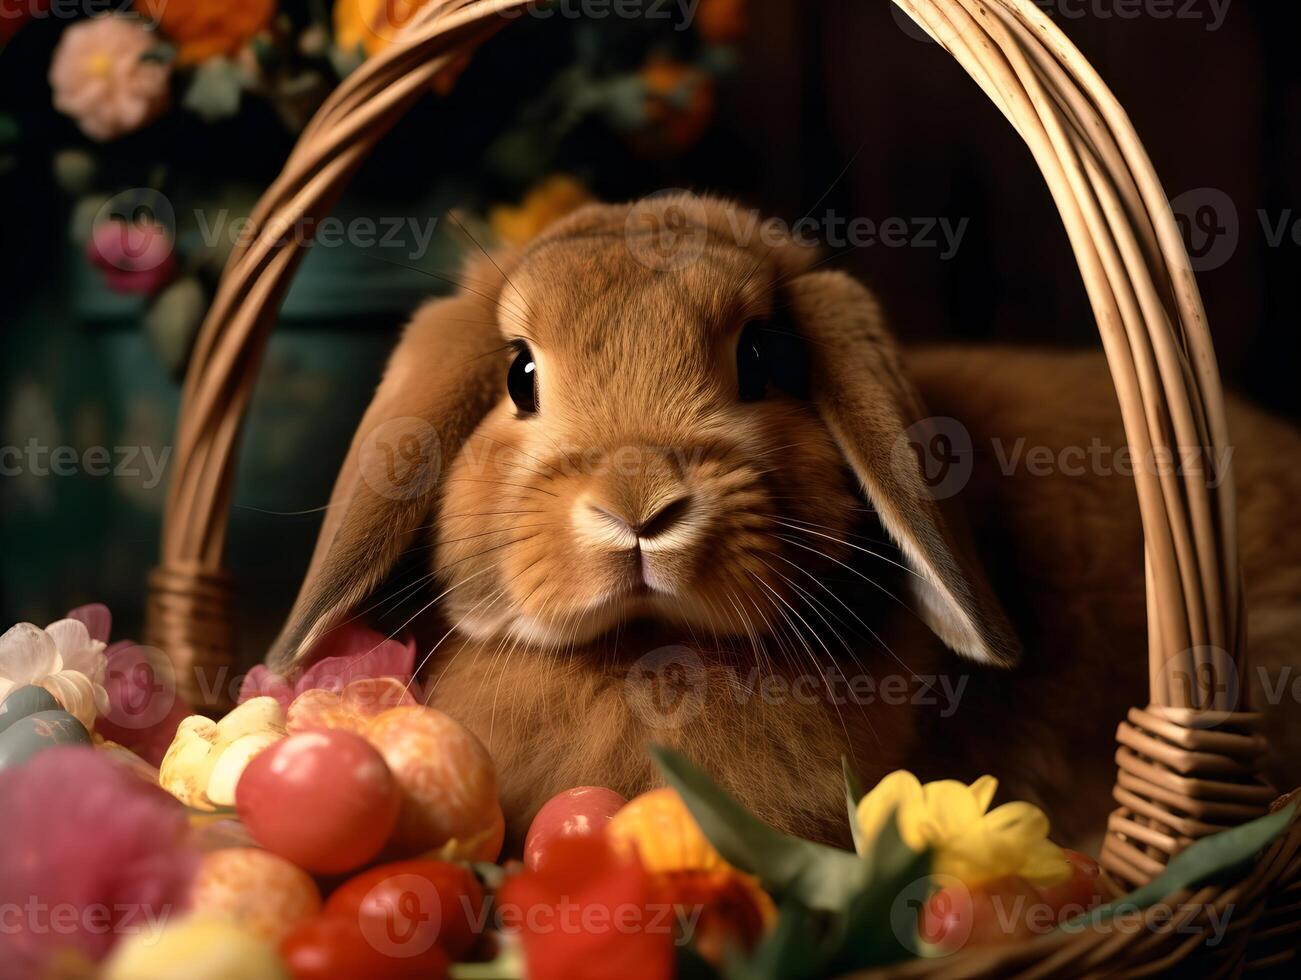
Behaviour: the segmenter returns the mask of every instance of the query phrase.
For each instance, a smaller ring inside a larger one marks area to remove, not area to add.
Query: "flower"
[[[163,33],[178,45],[177,64],[191,65],[218,55],[232,55],[268,25],[276,9],[276,0],[136,0],[135,6],[144,15],[159,25]]]
[[[388,46],[402,27],[409,21],[427,0],[337,0],[334,9],[335,43],[341,51],[351,54],[361,50],[367,57],[375,55]]]
[[[104,642],[92,638],[85,624],[77,619],[63,619],[51,624],[43,630],[30,623],[19,623],[0,636],[0,703],[16,688],[32,684],[42,687],[57,699],[66,711],[78,718],[88,731],[92,730],[97,714],[108,711],[108,699],[103,683],[105,669]]]
[[[710,75],[698,67],[657,56],[647,62],[639,72],[644,91],[644,125],[627,135],[634,152],[649,157],[659,157],[685,151],[702,136],[712,118],[715,101],[714,81]]]
[[[102,752],[88,747],[51,747],[26,764],[0,772],[0,886],[0,908],[34,911],[6,919],[5,955],[0,958],[0,977],[49,976],[43,967],[54,957],[75,952],[97,962],[120,937],[183,913],[200,858],[188,843],[189,826],[183,809],[174,800]],[[78,914],[52,929],[49,917],[60,909],[76,909]]]
[[[212,810],[219,806],[233,806],[235,802],[235,787],[244,769],[255,755],[286,735],[284,709],[274,698],[258,697],[241,704],[218,722],[199,715],[189,716],[181,722],[160,766],[159,784],[184,803],[197,809]]]
[[[696,27],[702,37],[707,41],[714,43],[732,43],[740,40],[746,31],[748,0],[701,0],[696,16]]]
[[[118,16],[104,16],[72,24],[63,33],[54,53],[49,74],[56,109],[74,118],[83,132],[96,141],[110,141],[142,127],[160,114],[168,105],[170,66],[144,57],[156,43],[154,36],[139,22]]]
[[[159,291],[173,278],[177,266],[171,234],[160,224],[147,220],[127,222],[114,219],[98,222],[93,229],[87,244],[87,259],[101,271],[109,288],[116,293],[151,295]]]
[[[682,871],[710,871],[730,867],[702,832],[676,790],[666,787],[646,792],[633,799],[617,812],[605,828],[612,847],[629,856],[637,856],[647,871],[658,873]]]
[[[394,707],[417,704],[404,682],[392,677],[362,678],[351,681],[340,691],[320,689],[307,690],[297,696],[288,706],[286,727],[289,732],[317,729],[342,729],[363,735],[373,718]]]
[[[181,722],[194,711],[177,691],[170,662],[161,652],[129,641],[123,641],[109,646],[105,655],[107,664],[104,683],[108,699],[108,709],[96,722],[95,733],[129,748],[154,766],[159,766]]]
[[[666,787],[645,792],[618,810],[603,830],[612,849],[628,857],[636,857],[650,876],[651,888],[660,903],[702,909],[692,936],[701,955],[721,964],[724,950],[732,942],[749,949],[777,918],[776,906],[754,876],[741,872],[728,863],[706,837],[676,790]]]
[[[294,683],[260,665],[253,666],[244,677],[237,700],[242,703],[253,697],[266,696],[274,698],[286,708],[303,692],[318,689],[339,692],[352,680],[393,676],[405,684],[412,677],[416,652],[414,640],[396,641],[358,623],[347,622],[325,634],[312,648],[308,658],[316,662],[299,676]]]
[[[1048,839],[1049,824],[1046,815],[1037,807],[1025,802],[1013,802],[988,810],[998,785],[994,776],[982,776],[969,786],[953,779],[921,784],[912,773],[901,770],[888,774],[858,804],[857,817],[863,841],[873,841],[891,815],[895,813],[902,841],[915,850],[933,850],[933,873],[952,876],[969,885],[1007,876],[1019,876],[1036,885],[1058,884],[1071,872],[1062,850]]]
[[[603,980],[609,976],[628,980],[666,980],[675,974],[672,917],[647,907],[656,900],[650,876],[636,860],[612,847],[603,835],[560,839],[553,846],[554,859],[538,870],[525,871],[507,878],[497,893],[497,908],[503,927],[520,933],[527,976],[532,980]]]
[[[519,247],[529,242],[550,224],[594,199],[585,186],[574,178],[563,174],[556,174],[546,178],[531,189],[518,207],[496,206],[489,211],[489,223],[499,239],[509,245]]]

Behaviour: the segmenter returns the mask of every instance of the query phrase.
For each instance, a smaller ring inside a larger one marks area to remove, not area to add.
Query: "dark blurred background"
[[[567,173],[597,196],[616,198],[677,186],[727,193],[790,222],[800,217],[904,221],[909,244],[834,248],[835,263],[860,275],[879,293],[902,339],[1092,346],[1097,337],[1074,260],[1038,169],[1010,127],[959,67],[882,0],[700,0],[709,23],[525,20],[485,47],[443,100],[431,97],[399,125],[356,181],[341,215],[432,218],[454,206],[500,230],[493,206],[512,208],[547,174]],[[173,110],[150,126],[100,146],[52,107],[47,73],[67,20],[35,18],[0,51],[0,272],[4,297],[0,343],[0,444],[13,449],[0,480],[0,622],[51,620],[82,601],[109,601],[121,636],[138,632],[165,486],[151,470],[171,446],[180,370],[224,253],[219,243],[197,242],[192,217],[243,213],[276,173],[308,108],[337,80],[339,9],[313,2],[289,5],[270,31],[224,63],[174,70]],[[1294,51],[1301,11],[1282,0],[1060,0],[1042,3],[1112,86],[1143,138],[1186,230],[1227,383],[1278,414],[1301,416],[1294,302],[1301,224],[1301,67]],[[446,287],[426,273],[452,270],[465,243],[440,232],[427,251],[387,253],[373,247],[314,248],[291,292],[264,363],[243,443],[228,560],[240,583],[243,657],[255,660],[292,599],[316,530],[332,477],[402,319],[422,296]],[[168,283],[142,293],[117,293],[85,255],[92,217],[125,188],[158,189],[176,209],[178,266]],[[28,447],[107,447],[115,472],[96,477],[81,463],[60,477],[26,453]],[[220,108],[231,78],[241,79],[238,112]],[[328,56],[318,47],[333,23],[337,44]]]

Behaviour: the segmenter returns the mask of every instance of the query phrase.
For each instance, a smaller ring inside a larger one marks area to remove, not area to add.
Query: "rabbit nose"
[[[690,496],[684,495],[650,508],[648,513],[638,519],[631,518],[613,507],[594,504],[589,504],[590,510],[604,520],[622,529],[630,532],[641,541],[650,540],[665,534],[683,522],[689,512],[691,505]]]

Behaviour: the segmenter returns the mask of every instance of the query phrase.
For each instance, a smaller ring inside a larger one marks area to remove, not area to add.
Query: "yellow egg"
[[[486,831],[494,831],[500,818],[495,767],[488,751],[470,731],[442,712],[425,706],[414,705],[393,708],[374,717],[364,734],[380,752],[402,789],[402,807],[392,843],[400,850],[415,853],[441,848],[450,841],[466,842],[482,838]]]
[[[116,946],[101,975],[103,980],[287,980],[288,974],[271,946],[233,923],[190,916],[162,927],[159,933],[143,930],[126,937]]]
[[[307,873],[281,857],[258,848],[229,848],[204,855],[191,892],[193,915],[237,924],[254,936],[275,946],[297,926],[321,912],[321,898],[315,883]]]
[[[606,826],[608,839],[622,852],[637,855],[646,869],[652,873],[682,871],[704,871],[730,867],[705,836],[676,791],[667,787],[647,792],[633,799],[619,810]]]

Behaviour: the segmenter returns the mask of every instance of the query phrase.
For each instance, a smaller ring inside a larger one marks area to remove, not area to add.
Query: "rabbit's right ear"
[[[430,302],[416,313],[392,355],[375,396],[360,423],[338,477],[308,570],[290,615],[266,660],[271,668],[286,675],[307,666],[306,656],[317,639],[340,621],[380,583],[418,529],[428,525],[440,491],[445,468],[502,392],[501,336],[496,325],[497,298],[486,290]]]

